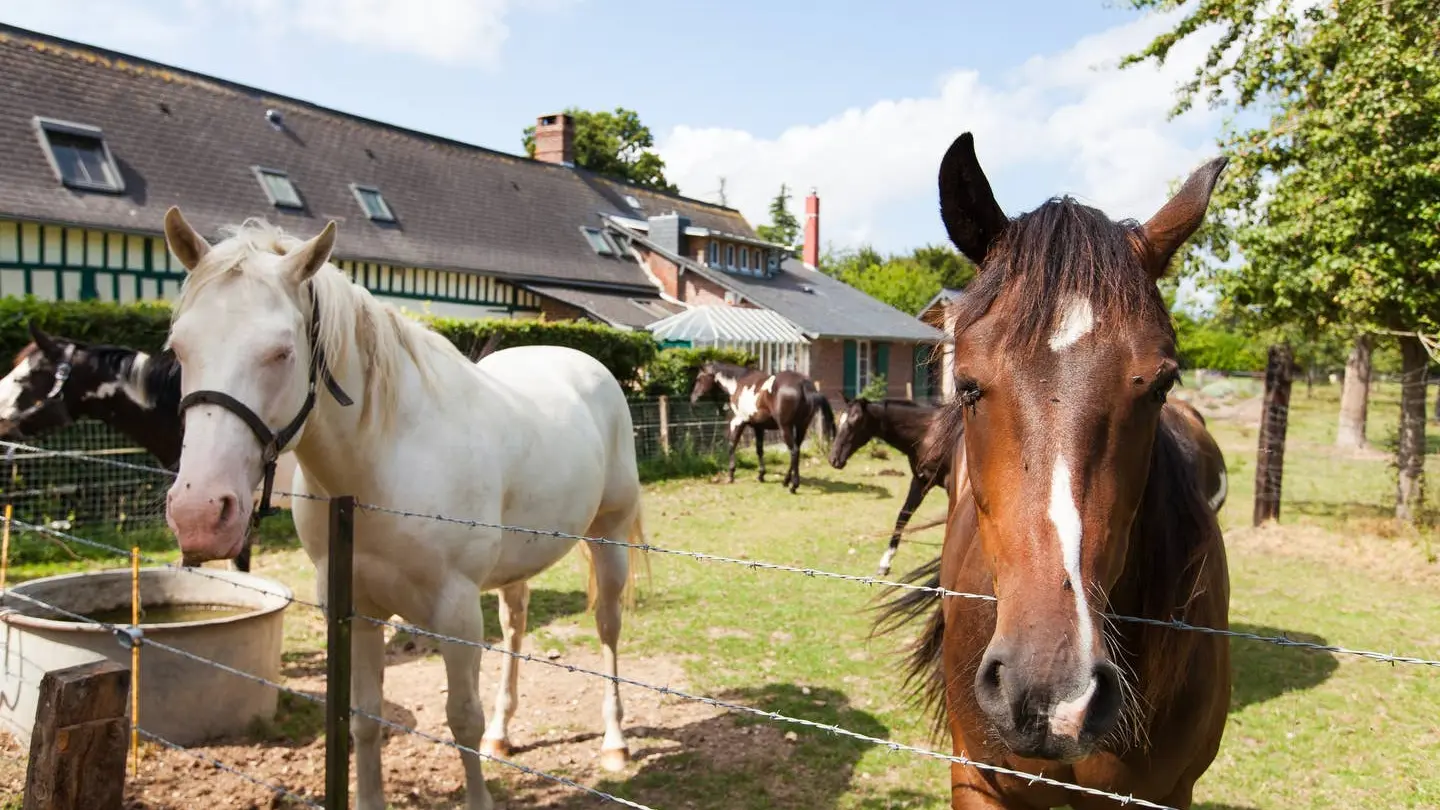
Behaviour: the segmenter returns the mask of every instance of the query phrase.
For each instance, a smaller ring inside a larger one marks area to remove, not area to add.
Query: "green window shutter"
[[[917,402],[930,397],[930,386],[929,369],[927,361],[929,356],[930,347],[923,344],[915,344],[913,348],[913,372],[912,376],[914,397]]]
[[[847,398],[854,398],[857,394],[858,359],[856,342],[852,340],[846,340],[843,344],[843,395]]]
[[[889,350],[890,347],[888,343],[879,343],[877,346],[877,352],[875,368],[873,372],[873,376],[884,376],[886,384],[887,392],[891,382],[888,368]]]

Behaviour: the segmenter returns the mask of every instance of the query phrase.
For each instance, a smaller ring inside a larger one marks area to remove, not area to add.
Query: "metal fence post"
[[[328,810],[348,810],[351,696],[351,620],[353,613],[353,541],[355,496],[341,496],[330,500],[329,547],[327,567],[326,621],[327,625],[326,745],[325,806]]]

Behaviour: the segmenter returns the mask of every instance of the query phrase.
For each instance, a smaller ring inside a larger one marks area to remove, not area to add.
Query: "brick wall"
[[[725,289],[719,285],[692,272],[684,274],[682,278],[682,294],[676,297],[688,304],[704,306],[717,305],[725,305]]]
[[[583,320],[587,319],[586,313],[579,308],[563,302],[540,295],[541,310],[544,319],[548,321]]]
[[[822,393],[830,400],[835,407],[841,407],[843,402],[844,364],[843,341],[831,339],[820,339],[811,343],[809,350],[810,378],[818,384]]]
[[[665,294],[678,298],[682,298],[679,289],[679,270],[676,264],[655,252],[641,250],[650,271],[660,283]]]

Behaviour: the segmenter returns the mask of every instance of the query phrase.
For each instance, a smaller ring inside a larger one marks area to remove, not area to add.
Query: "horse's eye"
[[[293,354],[293,348],[288,346],[276,349],[272,351],[267,355],[266,362],[270,364],[279,364],[289,359]]]
[[[977,382],[972,379],[960,379],[956,381],[957,385],[957,395],[962,406],[973,409],[982,397],[983,393]]]

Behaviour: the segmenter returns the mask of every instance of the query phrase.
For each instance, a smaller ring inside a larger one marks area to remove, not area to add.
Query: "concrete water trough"
[[[106,658],[128,667],[132,656],[112,632],[97,624],[74,620],[20,598],[24,596],[103,622],[129,626],[131,614],[131,571],[123,569],[45,577],[15,585],[0,600],[0,725],[27,744],[33,727],[40,682],[46,672]],[[166,566],[140,569],[141,625],[143,637],[275,682],[280,679],[284,609],[290,604],[292,592],[279,582],[226,569],[204,568],[201,573]],[[246,732],[254,722],[272,719],[279,699],[276,689],[157,647],[141,645],[139,680],[139,727],[184,746]]]

